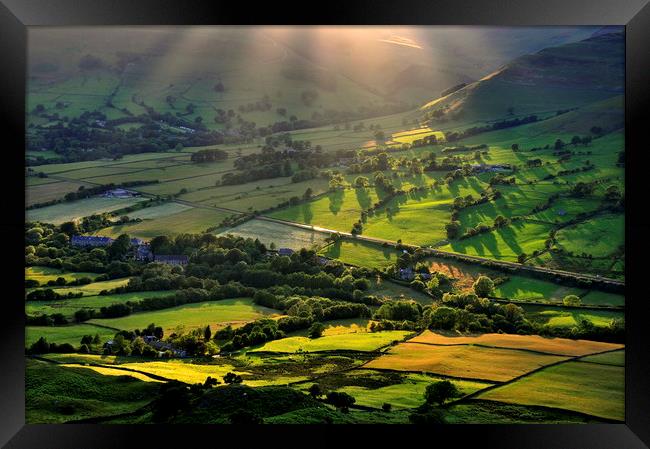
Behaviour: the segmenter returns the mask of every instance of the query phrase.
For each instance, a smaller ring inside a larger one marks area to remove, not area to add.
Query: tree
[[[392,408],[392,405],[389,403],[383,403],[382,406],[382,410],[385,412],[390,412]]]
[[[347,411],[348,408],[356,402],[356,399],[352,396],[346,393],[342,392],[331,392],[327,394],[327,402],[344,411]]]
[[[435,329],[450,330],[454,328],[456,321],[457,312],[454,308],[443,306],[439,306],[434,309],[430,316],[430,328]]]
[[[325,329],[323,324],[319,322],[314,322],[309,329],[308,334],[311,339],[319,338],[322,336],[324,329]]]
[[[519,151],[519,145],[516,143],[512,144],[511,147],[512,151]]]
[[[223,378],[224,383],[229,384],[227,385],[234,384],[239,384],[243,382],[243,380],[241,376],[236,374],[232,372],[228,372]]]
[[[121,234],[118,238],[114,240],[108,248],[108,255],[113,259],[118,259],[124,257],[128,251],[131,245],[129,236],[126,234]]]
[[[428,404],[434,403],[441,405],[448,400],[459,396],[460,394],[455,384],[447,380],[438,381],[428,385],[425,391],[425,398]]]
[[[528,257],[526,253],[522,253],[518,255],[517,258],[518,263],[522,264],[525,263],[525,262],[527,258]]]
[[[494,288],[494,283],[490,277],[484,276],[479,276],[479,278],[474,282],[473,287],[474,291],[477,296],[485,298],[489,296],[492,292]]]
[[[582,140],[579,136],[575,135],[577,136],[573,136],[571,140],[571,144],[575,147],[579,144],[580,144]]]
[[[313,195],[313,191],[311,187],[308,187],[305,191],[303,195],[303,199],[306,200],[307,200],[311,199]]]
[[[576,295],[568,295],[563,298],[563,305],[566,306],[580,306],[581,304],[581,298]]]
[[[508,219],[507,219],[501,215],[499,215],[495,218],[494,223],[494,227],[496,228],[500,228],[508,224]]]
[[[460,232],[460,222],[457,221],[453,221],[445,225],[446,232],[447,234],[447,238],[452,239],[457,238]]]
[[[244,409],[236,411],[229,416],[230,424],[242,424],[246,425],[255,424],[262,424],[263,420],[260,416],[248,410],[242,410]]]
[[[76,222],[70,221],[69,222],[65,222],[60,225],[60,228],[61,232],[69,236],[71,236],[75,235],[79,233],[78,227]]]
[[[210,326],[211,325],[207,325],[204,330],[203,333],[204,337],[204,341],[206,341],[206,342],[210,340],[212,333]]]
[[[309,393],[312,397],[317,398],[323,395],[324,393],[319,384],[313,384],[308,390]]]

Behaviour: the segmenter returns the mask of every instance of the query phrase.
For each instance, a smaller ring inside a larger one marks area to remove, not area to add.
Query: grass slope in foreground
[[[26,423],[59,423],[71,420],[131,412],[147,404],[154,396],[158,389],[157,384],[140,381],[129,375],[119,376],[106,376],[87,369],[65,367],[44,362],[28,359],[26,363]]]

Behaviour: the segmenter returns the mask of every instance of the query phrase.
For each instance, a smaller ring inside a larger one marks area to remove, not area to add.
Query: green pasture
[[[524,253],[529,255],[536,250],[543,250],[545,241],[548,237],[551,226],[545,224],[523,221],[515,221],[506,227],[458,241],[453,242],[439,249],[500,260],[516,261],[518,255]]]
[[[94,336],[99,333],[102,343],[112,338],[115,334],[115,330],[103,328],[98,326],[94,326],[90,324],[73,324],[75,325],[55,326],[27,326],[25,329],[25,346],[28,347],[37,341],[41,337],[46,338],[49,343],[55,343],[59,344],[68,343],[72,345],[77,349],[83,336],[90,335]]]
[[[274,242],[276,248],[290,248],[296,250],[303,248],[321,247],[324,243],[327,234],[313,231],[279,223],[256,219],[252,219],[242,224],[224,231],[220,235],[224,235],[231,234],[246,238],[258,239],[268,247]]]
[[[403,331],[383,331],[371,333],[366,332],[358,333],[349,333],[325,336],[319,338],[313,339],[305,337],[289,337],[268,342],[258,348],[254,349],[248,352],[270,352],[293,353],[299,351],[307,352],[343,350],[352,351],[375,351],[395,341],[403,340],[411,332]]]
[[[114,238],[125,233],[132,237],[136,237],[147,239],[162,235],[173,235],[181,233],[200,233],[204,232],[209,228],[218,227],[225,218],[231,215],[229,213],[206,208],[197,208],[199,207],[155,218],[143,220],[142,222],[130,224],[118,225],[96,231],[95,235],[105,236]]]
[[[572,253],[577,254],[587,253],[595,257],[607,256],[611,254],[624,244],[625,231],[624,230],[624,214],[610,214],[595,217],[591,219],[563,229],[559,231],[556,236],[558,247]]]
[[[137,302],[143,299],[167,296],[173,294],[173,291],[146,291],[144,292],[134,292],[128,293],[107,295],[85,296],[81,298],[77,298],[51,301],[27,301],[25,307],[25,311],[28,315],[32,315],[61,313],[70,319],[74,317],[75,312],[82,309],[90,309],[98,311],[103,307],[115,304],[123,304],[129,302]]]
[[[98,273],[80,272],[67,272],[64,270],[50,267],[40,266],[25,267],[25,279],[29,279],[38,281],[42,285],[51,280],[55,280],[60,277],[64,278],[67,282],[83,278],[87,278],[94,279],[100,275]]]
[[[392,247],[384,247],[380,245],[363,241],[344,239],[336,242],[327,246],[321,250],[319,254],[331,259],[336,259],[348,264],[364,267],[373,268],[382,268],[395,263],[401,252]]]
[[[279,311],[256,305],[248,298],[237,298],[217,301],[210,301],[190,304],[155,311],[134,313],[124,317],[116,318],[94,319],[88,322],[117,329],[132,330],[146,328],[150,323],[154,323],[158,326],[162,326],[167,334],[173,331],[178,327],[187,330],[210,325],[213,330],[228,325],[238,325],[261,318],[278,314]]]
[[[106,212],[110,212],[134,205],[142,201],[142,198],[117,198],[93,197],[54,205],[27,211],[27,221],[37,221],[56,224],[60,224],[67,221],[73,221],[91,215]]]
[[[478,396],[478,398],[517,404],[536,405],[571,410],[613,420],[623,421],[625,416],[624,410],[625,382],[623,367],[590,363],[577,362],[564,363],[546,368],[510,384],[499,387]]]

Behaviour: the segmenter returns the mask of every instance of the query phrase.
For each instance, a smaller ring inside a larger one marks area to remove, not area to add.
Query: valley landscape
[[[26,419],[28,423],[390,424],[491,423],[620,423],[625,421],[625,234],[624,31],[618,27],[527,28],[433,27],[197,27],[49,28],[30,29],[25,204]]]

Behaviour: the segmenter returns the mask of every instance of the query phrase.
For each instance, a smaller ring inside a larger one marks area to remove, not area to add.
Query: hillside
[[[624,39],[622,33],[610,33],[592,37],[578,42],[545,49],[533,54],[520,57],[481,79],[449,95],[429,102],[421,108],[427,118],[435,111],[443,112],[445,118],[459,118],[466,121],[481,120],[493,120],[511,115],[542,114],[578,107],[623,93],[624,75]]]

